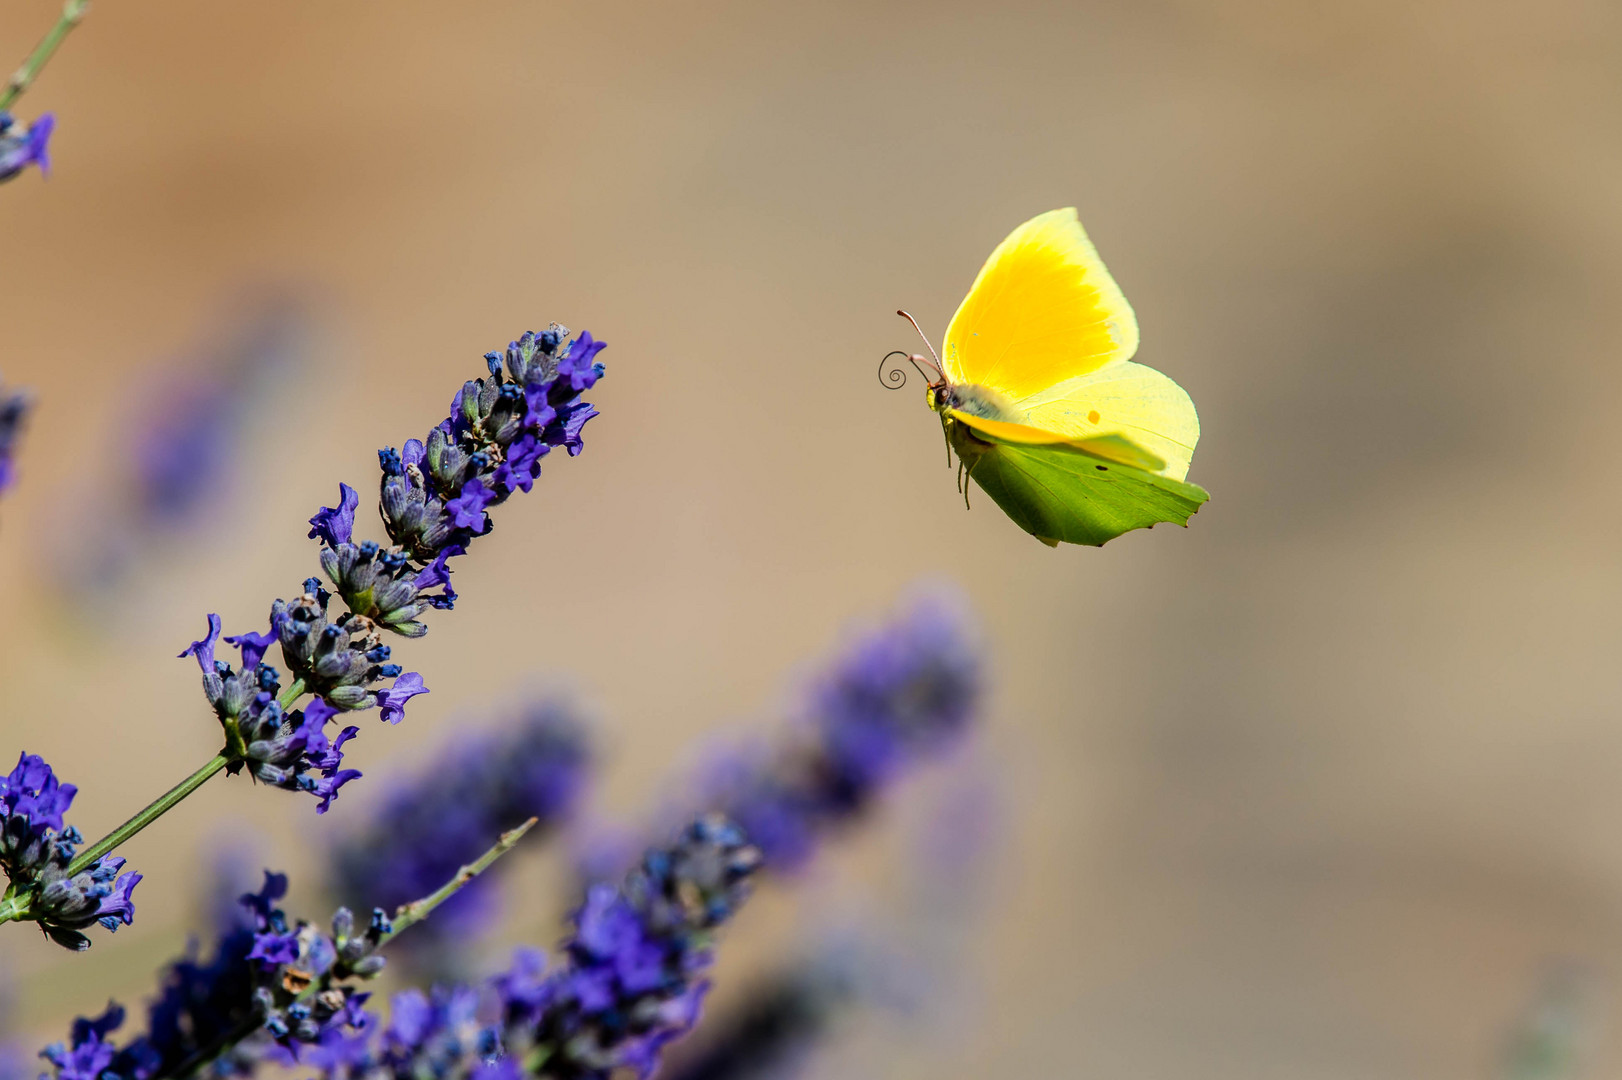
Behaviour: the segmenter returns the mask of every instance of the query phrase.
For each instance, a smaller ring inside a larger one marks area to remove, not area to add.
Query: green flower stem
[[[66,0],[58,21],[44,37],[18,70],[12,75],[0,97],[0,110],[6,110],[29,87],[70,31],[80,23],[89,8],[88,0]]]
[[[4,898],[0,898],[0,923],[26,917],[30,906],[31,894],[26,893],[18,895],[14,885],[7,888]]]
[[[298,677],[278,696],[278,705],[284,710],[288,709],[292,704],[296,700],[305,692],[306,686],[304,679]]]
[[[187,797],[208,780],[225,768],[231,759],[221,752],[180,783],[75,858],[67,870],[69,876],[79,873],[132,837]]]
[[[538,822],[533,818],[499,836],[497,843],[472,862],[461,867],[447,883],[428,896],[400,906],[393,915],[391,931],[380,938],[377,948],[381,949],[406,929],[426,918],[435,909],[464,887],[506,853]],[[250,1036],[262,1026],[263,1018],[251,1017],[236,1025],[180,1063],[172,1072],[156,1075],[152,1080],[185,1080],[197,1074],[231,1048]],[[316,979],[295,997],[294,1001],[309,1001],[331,985],[327,979]]]
[[[409,927],[423,920],[435,909],[468,884],[514,846],[539,820],[532,816],[524,823],[502,834],[494,845],[474,861],[461,867],[447,883],[430,895],[399,907],[393,915],[391,931],[380,938],[379,949]]]

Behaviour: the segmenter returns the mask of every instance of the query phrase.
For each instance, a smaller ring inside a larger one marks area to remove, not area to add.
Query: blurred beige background
[[[94,836],[208,756],[216,730],[180,651],[212,609],[244,628],[315,567],[303,520],[346,479],[370,486],[376,448],[427,428],[484,351],[555,318],[610,341],[585,455],[555,464],[457,577],[465,599],[408,653],[434,690],[399,729],[366,728],[353,753],[368,776],[332,815],[364,809],[366,784],[525,684],[570,687],[610,728],[600,810],[634,814],[702,732],[771,718],[787,678],[922,576],[959,581],[982,615],[994,690],[984,753],[1007,801],[985,909],[958,969],[972,1001],[945,1031],[874,1022],[839,1072],[900,1077],[1461,1078],[1495,1076],[1504,1042],[1553,962],[1571,958],[1596,974],[1582,1076],[1622,1070],[1622,784],[1616,404],[1622,385],[1622,10],[1598,0],[1362,2],[845,3],[102,3],[18,110],[59,115],[53,177],[26,176],[0,191],[5,300],[0,373],[39,394],[18,487],[0,508],[0,745],[39,751],[82,790],[73,820]],[[1074,203],[1140,316],[1144,360],[1176,377],[1199,403],[1205,435],[1190,475],[1214,496],[1188,529],[1132,534],[1102,550],[1042,548],[988,505],[964,513],[919,387],[886,394],[873,375],[884,351],[914,346],[901,304],[938,335],[990,247],[1027,215]],[[297,280],[319,294],[333,336],[244,482],[218,493],[215,538],[153,569],[132,612],[98,631],[62,619],[41,582],[55,489],[107,463],[107,432],[144,372],[178,353],[241,281]],[[73,958],[18,928],[0,937],[0,965],[30,985],[19,1020],[35,1042],[115,995],[135,1005],[159,960],[182,947],[199,864],[220,830],[265,831],[265,860],[304,871],[318,828],[309,804],[219,780],[126,850],[144,881],[136,926]],[[912,794],[823,867],[811,890],[885,892]],[[813,902],[777,895],[739,925],[721,979],[739,978]],[[22,56],[55,15],[53,0],[10,0],[0,21],[0,58]]]

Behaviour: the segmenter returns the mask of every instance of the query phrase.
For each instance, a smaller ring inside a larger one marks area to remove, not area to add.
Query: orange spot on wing
[[[1090,423],[1097,425],[1101,419],[1101,415],[1098,411],[1094,410],[1089,412],[1087,418]]]

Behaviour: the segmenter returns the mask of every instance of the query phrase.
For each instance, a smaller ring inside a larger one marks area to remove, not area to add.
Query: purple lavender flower
[[[631,1070],[644,1080],[656,1069],[665,1047],[695,1025],[706,990],[714,933],[744,902],[760,856],[734,825],[713,815],[694,822],[669,845],[649,851],[620,887],[595,886],[575,916],[575,935],[565,943],[564,962],[550,973],[537,949],[518,949],[510,969],[487,983],[495,1024],[481,1024],[478,992],[466,986],[439,986],[428,996],[409,990],[393,998],[391,1022],[364,1047],[353,1046],[321,1066],[327,1080],[420,1080],[424,1077],[476,1077],[480,1080],[517,1080],[528,1075],[554,1080],[607,1080],[617,1070]]]
[[[285,875],[266,872],[262,889],[240,897],[249,919],[225,930],[209,963],[198,962],[194,949],[167,969],[161,993],[149,1009],[147,1030],[118,1048],[107,1037],[123,1023],[124,1011],[114,1004],[100,1019],[75,1021],[70,1047],[55,1043],[42,1054],[56,1067],[55,1080],[134,1080],[188,1076],[207,1065],[212,1077],[247,1077],[265,1060],[291,1065],[311,1055],[317,1068],[331,1056],[333,1047],[366,1030],[372,1021],[364,1007],[369,995],[354,988],[352,980],[377,975],[384,963],[376,948],[391,926],[381,911],[374,912],[370,925],[358,932],[350,912],[341,908],[333,918],[331,934],[303,921],[290,925],[279,903],[288,889]]]
[[[0,867],[11,881],[3,899],[19,918],[37,921],[48,936],[66,947],[79,950],[89,947],[89,939],[81,931],[99,923],[111,932],[133,920],[132,892],[143,876],[133,872],[122,872],[125,859],[107,854],[75,874],[68,873],[82,836],[63,820],[77,792],[76,786],[61,783],[44,759],[24,752],[12,772],[0,777]]]
[[[399,676],[390,688],[378,692],[378,701],[380,708],[380,719],[392,725],[397,724],[404,718],[404,706],[411,698],[430,692],[425,686],[420,675],[414,672],[408,672]]]
[[[971,722],[978,706],[980,674],[966,618],[955,605],[933,598],[919,602],[894,621],[862,638],[812,683],[795,738],[776,748],[747,747],[733,750],[715,764],[708,785],[711,800],[744,828],[773,870],[793,870],[810,858],[826,832],[859,816],[880,793],[912,765],[955,743]]]
[[[587,333],[566,346],[567,330],[557,325],[539,335],[527,332],[504,352],[485,355],[490,377],[467,382],[452,403],[451,415],[429,432],[426,441],[409,440],[399,453],[388,447],[379,453],[383,468],[382,509],[389,535],[403,552],[425,567],[453,546],[464,551],[473,538],[487,531],[488,510],[518,491],[529,491],[540,470],[540,460],[552,447],[565,446],[572,455],[579,452],[579,429],[596,411],[580,397],[603,375],[603,366],[594,359],[603,346]]]
[[[15,468],[14,461],[15,451],[29,407],[28,395],[20,393],[0,393],[0,494],[4,493],[15,481]]]
[[[469,1058],[481,1061],[496,1056],[498,1045],[489,1028],[479,1017],[480,994],[475,988],[464,986],[435,986],[429,996],[413,988],[391,998],[390,1022],[383,1034],[385,1067],[398,1075],[408,1061],[419,1076],[426,1065],[430,1075],[444,1075]]]
[[[208,634],[180,655],[195,657],[203,671],[204,692],[224,728],[229,772],[247,767],[262,782],[314,794],[323,812],[357,771],[343,768],[342,746],[359,731],[349,726],[330,741],[323,728],[336,713],[378,708],[383,722],[398,724],[410,699],[429,692],[420,675],[393,663],[385,633],[416,639],[428,631],[420,617],[433,608],[448,609],[455,603],[448,564],[489,528],[489,508],[533,484],[543,446],[570,445],[592,408],[579,398],[604,372],[594,358],[603,345],[586,335],[565,349],[566,330],[556,326],[542,335],[527,334],[510,345],[504,360],[490,353],[490,378],[468,381],[455,397],[450,416],[433,428],[427,439],[380,451],[382,517],[395,547],[354,539],[358,493],[341,483],[337,507],[322,507],[310,520],[310,537],[321,540],[321,565],[346,611],[328,613],[334,594],[312,577],[295,600],[272,604],[268,631],[225,638],[240,651],[240,671],[215,658],[221,623],[211,614]],[[262,662],[274,642],[296,682],[283,694],[278,671]],[[284,711],[306,691],[316,703],[289,713]]]
[[[230,760],[226,770],[233,775],[245,768],[259,781],[284,789],[308,792],[318,799],[317,813],[325,813],[343,785],[361,775],[358,770],[343,768],[342,746],[360,730],[352,726],[344,728],[334,740],[327,737],[326,725],[339,711],[322,697],[287,715],[276,697],[281,687],[277,670],[260,660],[272,640],[268,635],[246,634],[223,639],[240,649],[241,671],[215,657],[223,626],[218,615],[209,615],[209,632],[181,653],[181,657],[194,657],[202,670],[204,693],[224,728]]]
[[[329,877],[338,896],[353,906],[380,906],[391,909],[431,890],[489,845],[489,838],[534,817],[540,820],[536,832],[560,826],[573,812],[585,787],[589,756],[583,728],[570,712],[551,702],[527,706],[510,722],[483,732],[460,731],[432,755],[430,766],[415,776],[394,782],[368,823],[335,845],[329,860]],[[498,876],[488,872],[445,903],[432,919],[403,942],[408,960],[443,971],[466,952],[466,939],[491,924],[498,895]]]
[[[749,880],[761,859],[736,826],[717,816],[695,821],[670,847],[651,850],[619,889],[594,885],[576,916],[576,933],[566,945],[566,963],[550,976],[538,980],[533,956],[521,955],[512,972],[494,982],[502,998],[502,1046],[530,1070],[556,1080],[606,1080],[617,1069],[629,1069],[645,1079],[656,1069],[665,1046],[695,1025],[708,984],[702,975],[710,965],[712,932],[733,916],[748,894]]]
[[[49,174],[48,142],[55,126],[54,114],[44,113],[26,130],[19,131],[13,118],[8,112],[0,111],[0,183],[12,179],[30,165],[37,165],[42,174]]]
[[[45,1048],[40,1054],[55,1067],[57,1080],[142,1080],[151,1075],[154,1063],[141,1046],[120,1050],[106,1036],[123,1024],[125,1009],[111,1002],[106,1011],[94,1019],[78,1018],[72,1024],[70,1044],[56,1043]]]

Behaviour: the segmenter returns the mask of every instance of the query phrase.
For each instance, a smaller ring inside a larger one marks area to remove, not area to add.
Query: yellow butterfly
[[[1184,482],[1200,431],[1194,403],[1174,381],[1152,368],[1131,361],[1140,340],[1135,314],[1084,232],[1074,207],[1041,214],[1015,229],[990,255],[946,331],[943,358],[893,353],[936,372],[928,387],[928,406],[940,414],[949,449],[958,455],[960,486],[967,497],[964,475],[973,480],[1022,528],[1052,547],[1064,542],[1100,545],[1127,531],[1168,520],[1183,525],[1209,496],[1201,487]],[[881,379],[893,389],[905,381],[903,372],[881,366]]]

